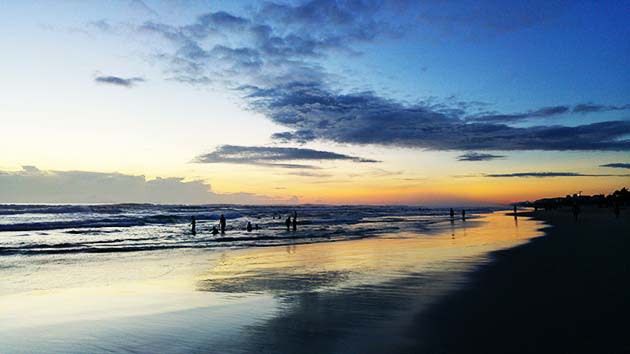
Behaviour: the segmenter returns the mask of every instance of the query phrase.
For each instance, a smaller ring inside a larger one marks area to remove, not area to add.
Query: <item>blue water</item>
[[[448,209],[430,209],[406,206],[331,206],[309,205],[288,207],[284,206],[172,205],[130,204],[108,204],[104,205],[0,205],[0,255],[73,253],[86,252],[121,252],[175,248],[224,247],[245,247],[332,241],[360,238],[405,231],[423,232],[430,229],[432,225],[448,219]],[[214,225],[218,226],[218,220],[222,213],[227,219],[227,230],[225,234],[213,236],[210,231]],[[298,216],[298,232],[286,232],[285,219],[295,211]],[[197,221],[197,234],[193,235],[190,230],[190,220],[193,215]],[[468,215],[492,211],[487,208],[467,209]],[[251,232],[246,231],[247,221],[260,228]]]

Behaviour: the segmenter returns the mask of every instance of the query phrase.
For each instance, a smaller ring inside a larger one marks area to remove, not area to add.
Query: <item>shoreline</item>
[[[508,249],[491,252],[492,261],[470,274],[470,283],[462,289],[446,295],[426,311],[417,314],[410,330],[418,334],[415,343],[399,351],[404,352],[458,353],[471,352],[521,352],[592,353],[596,352],[625,353],[630,352],[630,339],[626,336],[627,322],[630,317],[630,282],[630,209],[623,210],[619,218],[615,219],[613,212],[606,208],[585,208],[575,223],[570,208],[550,211],[522,212],[516,215],[530,217],[548,224],[543,229],[545,236],[531,239],[527,243]],[[506,217],[514,215],[506,212]]]

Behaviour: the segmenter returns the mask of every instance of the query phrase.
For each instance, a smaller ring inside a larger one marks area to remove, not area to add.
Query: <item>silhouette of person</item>
[[[462,220],[465,221],[466,221],[466,214],[465,209],[462,209]]]
[[[219,232],[217,228],[215,228],[217,227],[213,225],[212,230],[212,235],[217,235]]]
[[[580,213],[580,208],[577,202],[575,202],[572,207],[572,211],[574,216],[575,221],[577,222],[579,213]]]
[[[288,216],[286,220],[285,221],[286,227],[288,232],[289,230],[290,232],[291,222],[291,216]]]
[[[196,235],[196,220],[195,216],[192,216],[191,219],[191,231],[193,235]]]
[[[247,225],[247,231],[250,232],[252,231],[252,226],[251,222],[248,222]]]
[[[222,214],[221,213],[220,220],[220,225],[221,233],[224,234],[226,229],[226,219],[224,215]]]
[[[620,214],[620,209],[619,202],[615,202],[614,205],[614,213],[616,218],[618,219]]]
[[[294,211],[294,214],[292,223],[293,231],[297,231],[297,212]]]
[[[255,224],[254,228],[255,230],[259,230],[259,225],[257,224]]]
[[[453,208],[450,208],[450,218],[453,219],[454,219],[454,212]]]

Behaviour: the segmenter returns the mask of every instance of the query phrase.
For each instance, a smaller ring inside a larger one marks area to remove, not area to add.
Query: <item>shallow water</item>
[[[334,241],[368,237],[388,233],[406,231],[425,231],[433,224],[447,219],[448,210],[398,206],[298,206],[289,208],[277,206],[234,206],[212,205],[193,206],[179,205],[119,204],[115,205],[0,205],[0,256],[75,253],[105,253],[182,248],[202,248],[247,247]],[[227,219],[227,234],[212,236],[211,228],[217,226],[219,218],[223,213]],[[298,232],[286,232],[285,219],[294,212],[298,215]],[[197,219],[197,233],[192,235],[190,223],[193,216]],[[248,222],[260,228],[251,232],[245,231]],[[468,212],[487,212],[489,209],[473,209]]]
[[[259,248],[194,248],[115,253],[78,253],[0,256],[0,352],[183,352],[376,352],[402,345],[413,335],[406,326],[411,318],[446,292],[465,285],[467,272],[488,261],[488,252],[516,245],[541,234],[539,222],[523,218],[515,219],[498,212],[464,222],[437,221],[431,224],[430,231],[408,229],[385,233],[375,237],[335,242],[296,244]]]

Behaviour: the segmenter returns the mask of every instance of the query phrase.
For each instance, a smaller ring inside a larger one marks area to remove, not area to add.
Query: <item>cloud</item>
[[[617,106],[613,105],[608,105],[594,104],[588,103],[586,104],[579,104],[573,107],[573,112],[578,113],[606,112],[607,111],[630,110],[630,104],[621,105]]]
[[[502,155],[496,155],[484,153],[470,152],[464,154],[457,156],[457,160],[460,161],[487,161],[495,159],[500,159],[506,157]]]
[[[332,177],[332,175],[330,174],[325,173],[321,173],[305,171],[298,171],[294,172],[290,172],[286,174],[289,175],[301,177],[318,178],[325,178]]]
[[[606,164],[600,165],[600,167],[619,168],[626,169],[630,169],[630,163],[610,163]]]
[[[397,146],[438,150],[630,150],[630,141],[626,137],[630,132],[630,120],[600,122],[571,127],[563,126],[548,126],[514,127],[497,123],[465,122],[462,110],[425,103],[407,105],[378,96],[370,92],[347,94],[333,92],[318,82],[293,82],[271,88],[244,88],[252,109],[261,112],[277,123],[292,130],[273,134],[274,139],[286,142],[305,142],[318,140],[357,144],[374,144],[386,146]]]
[[[156,55],[167,67],[171,80],[195,84],[222,85],[239,93],[248,109],[262,114],[286,129],[271,136],[279,142],[304,143],[315,140],[348,144],[391,146],[437,150],[509,151],[514,150],[630,150],[630,120],[616,120],[572,126],[551,125],[513,126],[509,124],[537,118],[621,109],[630,107],[589,104],[547,106],[516,113],[488,112],[478,114],[478,105],[471,103],[435,103],[429,100],[410,103],[399,102],[373,92],[342,92],[335,89],[335,80],[318,62],[326,56],[339,53],[356,54],[356,45],[401,35],[400,30],[420,11],[414,2],[310,0],[297,5],[271,2],[253,8],[246,17],[218,11],[202,15],[189,24],[173,25],[148,21],[138,28],[140,33],[157,36],[168,42],[168,48]],[[498,6],[508,15],[497,19],[486,14],[478,19],[465,10],[471,6],[450,2],[443,6],[430,1],[424,8],[423,20],[447,21],[445,9],[457,7],[459,16],[489,28],[509,30],[531,26],[556,15],[563,8],[541,2],[540,6]],[[389,17],[398,19],[400,24],[394,25],[384,20]],[[474,14],[480,10],[473,6]]]
[[[210,185],[202,181],[186,181],[181,178],[159,178],[148,180],[143,176],[112,173],[77,171],[42,171],[33,166],[24,166],[22,171],[0,171],[0,203],[124,203],[128,202],[141,203],[182,204],[272,204],[297,203],[297,198],[277,198],[261,195],[246,193],[219,193],[213,192]]]
[[[111,32],[113,28],[111,24],[105,19],[99,19],[101,20],[88,22],[87,25],[89,27],[93,27],[103,32]]]
[[[117,86],[130,87],[134,86],[137,83],[146,81],[141,77],[137,77],[125,78],[114,76],[98,76],[93,80],[98,83],[109,84]]]
[[[499,178],[526,177],[544,178],[553,177],[621,177],[630,176],[630,175],[599,174],[586,174],[575,172],[523,172],[519,173],[515,173],[493,174],[488,174],[482,175],[486,177]]]
[[[551,106],[541,108],[523,113],[503,114],[490,114],[468,117],[465,119],[469,121],[482,122],[494,122],[505,123],[521,121],[536,118],[543,118],[563,114],[570,111],[570,107],[566,106]]]
[[[500,114],[483,114],[465,117],[467,121],[492,123],[492,122],[501,123],[513,123],[538,118],[545,118],[570,113],[598,113],[612,111],[626,110],[630,109],[630,104],[617,106],[611,105],[592,104],[579,104],[572,106],[564,105],[544,107],[522,113]]]
[[[246,146],[223,145],[218,147],[212,152],[198,156],[192,161],[198,163],[223,163],[246,164],[270,167],[274,167],[295,169],[318,169],[317,166],[301,164],[284,163],[294,161],[331,161],[335,160],[348,161],[362,163],[375,163],[379,161],[331,152],[302,148],[276,147]]]

